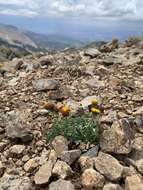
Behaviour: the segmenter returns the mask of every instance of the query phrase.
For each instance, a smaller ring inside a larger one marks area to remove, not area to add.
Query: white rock
[[[108,183],[110,184],[106,184],[103,188],[103,190],[123,190],[121,186],[117,184],[116,184]]]
[[[68,142],[66,138],[62,136],[59,136],[55,137],[56,138],[52,141],[52,145],[58,156],[60,156],[63,151],[67,151],[68,149]]]
[[[57,180],[59,181],[53,182],[49,185],[49,190],[75,190],[74,186],[73,185],[70,181],[66,181],[61,179]]]
[[[65,179],[73,174],[73,172],[71,168],[66,162],[60,161],[58,160],[55,165],[52,172],[53,175],[58,177],[62,179]]]
[[[90,57],[94,58],[101,54],[101,53],[98,49],[94,48],[89,48],[83,53],[87,56],[91,56]]]
[[[143,188],[143,181],[141,177],[142,176],[137,175],[134,175],[127,177],[125,183],[125,190],[142,190]]]
[[[3,190],[34,190],[35,188],[33,187],[31,182],[29,178],[27,177],[21,177],[17,175],[5,175],[1,178],[0,179],[0,189]]]
[[[94,189],[95,187],[95,189],[98,188],[102,188],[104,186],[105,180],[103,176],[99,173],[93,169],[88,169],[83,172],[85,173],[83,173],[81,178],[82,184],[86,190]]]
[[[10,148],[9,153],[11,156],[21,156],[25,149],[25,146],[23,145],[14,145]]]
[[[79,103],[82,105],[83,109],[87,109],[89,105],[91,105],[93,99],[96,99],[100,102],[99,98],[96,96],[89,96],[85,98]]]
[[[94,168],[94,159],[88,156],[81,156],[78,162],[79,162],[79,163],[80,166],[83,172],[85,169]]]

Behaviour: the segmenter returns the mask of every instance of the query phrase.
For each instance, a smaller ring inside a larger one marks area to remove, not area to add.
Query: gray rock
[[[17,175],[5,175],[1,178],[0,179],[0,190],[34,190],[34,187],[32,185],[32,183],[31,183],[29,178],[27,177],[21,177]]]
[[[33,82],[33,87],[38,91],[52,90],[56,90],[57,89],[59,85],[58,81],[57,81],[53,79],[39,79],[34,81]]]
[[[98,49],[94,48],[88,48],[84,53],[85,56],[91,56],[89,57],[94,58],[100,55],[101,53]]]
[[[49,190],[75,190],[74,186],[73,185],[70,181],[66,181],[61,179],[57,180],[59,181],[53,182],[49,185]]]
[[[35,63],[36,64],[30,63],[24,63],[21,67],[21,69],[23,69],[27,72],[33,71],[39,67],[39,65]]]
[[[69,92],[68,88],[60,86],[61,87],[56,90],[52,91],[51,90],[48,94],[49,99],[54,100],[58,100],[56,101],[65,99],[69,98],[70,94],[70,90]]]
[[[86,153],[82,154],[82,156],[87,156],[92,158],[97,156],[98,154],[99,146],[97,146],[99,145],[95,146],[87,151]]]
[[[102,63],[107,66],[109,66],[115,64],[122,64],[122,61],[119,59],[112,57],[106,57],[106,58],[102,60]]]
[[[78,150],[65,151],[61,153],[60,158],[61,160],[66,162],[66,163],[70,165],[74,162],[79,158],[81,154],[81,150],[77,149]]]
[[[112,181],[120,179],[122,176],[124,167],[120,164],[118,160],[117,160],[112,156],[108,154],[106,154],[102,152],[100,152],[97,158],[93,159],[95,160],[95,168],[108,179]]]
[[[33,136],[30,129],[30,123],[28,123],[26,118],[24,114],[19,111],[13,111],[9,112],[9,117],[6,129],[6,135],[11,139],[20,139],[24,142],[27,142],[32,140],[33,138]]]

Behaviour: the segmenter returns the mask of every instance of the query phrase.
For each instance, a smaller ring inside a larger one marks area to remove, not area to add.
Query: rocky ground
[[[15,59],[0,66],[0,190],[76,190],[80,189],[91,190],[143,190],[143,42],[133,43],[129,42],[125,43],[119,43],[115,38],[112,42],[103,46],[98,50],[94,47],[86,49],[73,50],[69,49],[62,52],[57,52],[45,55],[30,56],[22,59]],[[52,101],[57,104],[65,104],[69,106],[72,113],[76,114],[81,103],[84,109],[95,96],[104,106],[104,112],[101,116],[101,131],[99,144],[94,145],[81,143],[72,148],[64,137],[58,136],[50,143],[45,139],[45,134],[51,126],[52,120],[48,110],[43,106],[43,102]]]

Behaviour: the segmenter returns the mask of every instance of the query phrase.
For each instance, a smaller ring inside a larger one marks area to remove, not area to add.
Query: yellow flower
[[[97,113],[97,114],[101,113],[100,109],[92,108],[91,109],[92,114],[93,113]]]
[[[96,99],[94,99],[91,101],[92,105],[97,105],[98,104],[98,100]]]

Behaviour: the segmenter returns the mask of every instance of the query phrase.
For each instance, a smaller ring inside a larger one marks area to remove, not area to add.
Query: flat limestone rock
[[[104,152],[99,152],[98,158],[97,156],[95,159],[95,168],[108,179],[112,181],[120,179],[122,176],[124,167],[119,163],[119,161],[112,156],[108,154],[102,153]]]
[[[40,79],[33,81],[33,87],[38,91],[52,90],[56,90],[57,89],[59,84],[56,80],[52,79]]]
[[[85,56],[91,56],[89,57],[94,58],[101,54],[101,53],[98,49],[94,48],[88,48],[84,53]]]
[[[130,126],[127,126],[123,125],[118,121],[114,121],[111,127],[106,130],[105,129],[101,135],[100,142],[101,151],[109,153],[122,154],[129,154],[131,151],[131,139],[130,134],[129,136],[131,130]]]
[[[74,162],[79,158],[81,154],[81,150],[77,149],[73,150],[67,151],[62,152],[61,156],[60,157],[61,160],[64,161],[70,165]]]
[[[35,174],[34,179],[36,185],[40,185],[48,183],[50,178],[52,174],[52,170],[56,162],[57,158],[56,152],[52,150],[49,156],[49,160],[43,165],[39,168],[38,172]]]

